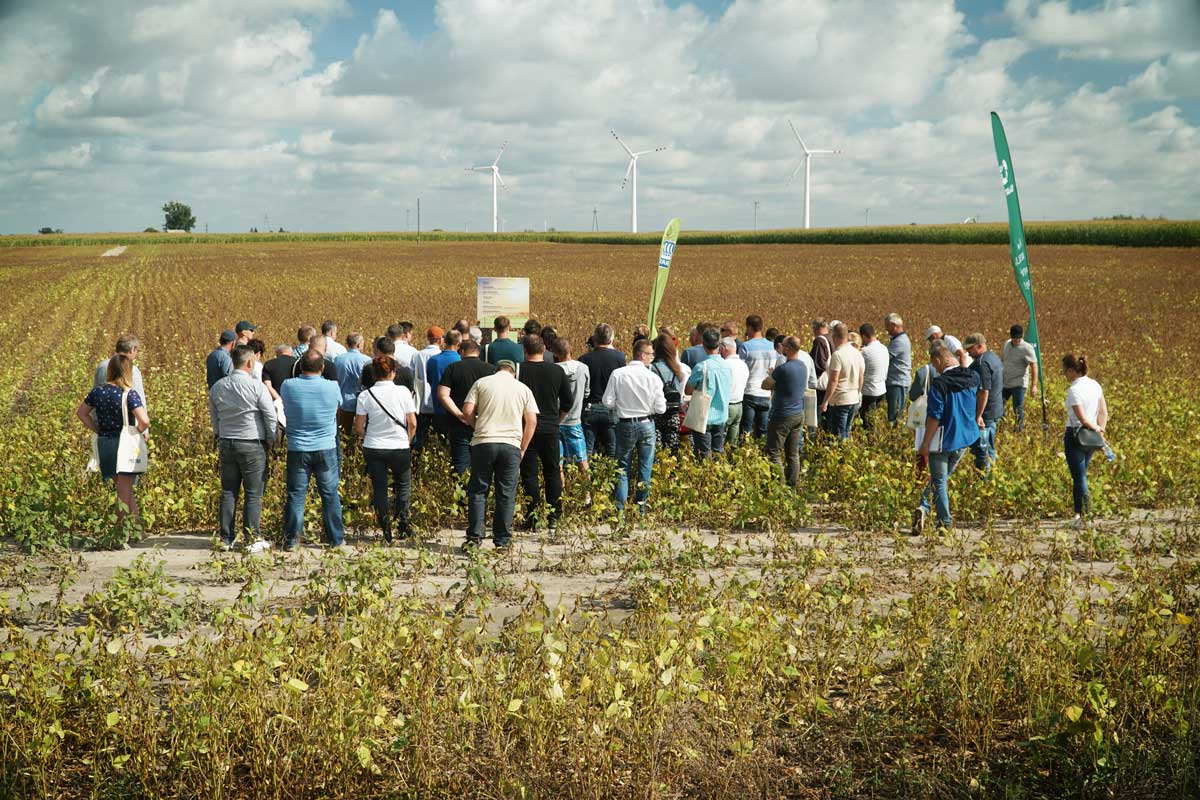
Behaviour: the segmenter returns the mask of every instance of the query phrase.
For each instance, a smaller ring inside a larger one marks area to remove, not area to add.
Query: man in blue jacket
[[[912,534],[919,535],[923,532],[931,501],[936,512],[938,529],[949,528],[952,523],[949,504],[948,480],[966,451],[980,437],[976,405],[980,382],[978,374],[961,366],[957,355],[942,340],[934,340],[930,346],[930,362],[940,374],[929,385],[926,422],[918,450],[920,463],[927,466],[930,478],[919,505],[913,512]]]

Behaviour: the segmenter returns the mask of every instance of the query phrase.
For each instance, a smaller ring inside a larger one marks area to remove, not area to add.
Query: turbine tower
[[[811,160],[813,155],[822,154],[840,154],[842,150],[811,149],[807,147],[794,126],[789,119],[789,125],[804,153],[803,160],[792,173],[791,177],[793,181],[802,167],[804,171],[804,229],[810,229],[810,195],[811,173]]]
[[[632,151],[620,139],[614,131],[610,131],[616,140],[630,157],[629,165],[621,185],[621,190],[632,178],[631,193],[631,232],[638,233],[637,210],[637,164],[639,157],[647,154],[666,150],[668,146],[661,146],[653,149],[636,152]]]
[[[498,163],[507,145],[507,140],[502,145],[496,158],[491,165],[484,165],[467,168],[468,171],[490,172],[492,176],[493,228],[493,233],[499,233],[498,194],[498,187],[507,189],[500,174]]]

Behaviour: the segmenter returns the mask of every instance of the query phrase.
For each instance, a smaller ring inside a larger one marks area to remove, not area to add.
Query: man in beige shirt
[[[478,379],[468,392],[463,407],[463,422],[474,429],[471,445],[471,464],[468,488],[468,522],[464,550],[477,548],[483,539],[488,493],[495,478],[495,505],[492,540],[496,548],[507,548],[510,544],[520,463],[536,429],[538,408],[530,389],[515,379],[516,364],[509,360],[500,360],[496,374]]]
[[[844,440],[849,437],[852,421],[862,400],[862,390],[865,373],[865,363],[861,352],[850,344],[847,326],[839,321],[832,328],[831,333],[834,349],[827,368],[828,382],[821,408],[827,422],[827,430]]]

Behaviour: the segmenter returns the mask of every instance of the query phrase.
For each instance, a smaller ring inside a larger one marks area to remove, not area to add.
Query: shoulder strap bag
[[[922,369],[926,370],[924,388],[922,395],[910,404],[906,421],[906,426],[911,430],[916,431],[924,428],[927,415],[928,401],[928,394],[932,378],[932,370],[928,365]]]
[[[145,473],[148,468],[148,446],[146,440],[135,424],[131,424],[128,413],[128,401],[129,389],[122,392],[121,402],[122,420],[123,424],[119,436],[116,466],[116,473]]]
[[[384,404],[382,404],[374,394],[372,388],[368,388],[367,392],[372,399],[376,404],[391,420],[397,426],[405,430],[406,434],[411,438],[411,434],[406,423],[398,420]]]
[[[701,380],[697,391],[693,392],[689,406],[684,418],[683,425],[691,430],[702,432],[707,429],[709,412],[712,400],[711,396],[707,391],[707,381],[708,361],[701,366]]]

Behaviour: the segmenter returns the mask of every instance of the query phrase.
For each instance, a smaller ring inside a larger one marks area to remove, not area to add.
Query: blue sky
[[[1193,0],[753,0],[684,2],[665,0],[379,2],[375,0],[111,0],[103,4],[7,3],[0,31],[0,234],[47,226],[74,230],[129,230],[162,223],[159,208],[168,198],[187,201],[210,230],[244,230],[264,223],[304,230],[401,228],[420,195],[424,227],[482,230],[492,227],[490,178],[465,168],[490,161],[505,140],[499,213],[504,228],[589,229],[596,207],[602,229],[630,228],[630,189],[621,185],[628,161],[608,131],[614,127],[634,149],[670,146],[639,161],[639,228],[654,230],[676,215],[692,228],[749,228],[757,199],[759,227],[796,227],[803,218],[802,182],[788,180],[803,156],[788,124],[794,123],[811,146],[842,149],[839,155],[813,158],[812,225],[860,225],[868,207],[872,225],[1002,217],[987,120],[993,108],[1006,120],[1027,218],[1082,218],[1119,213],[1196,217],[1200,194],[1192,177],[1200,167],[1200,6]]]

